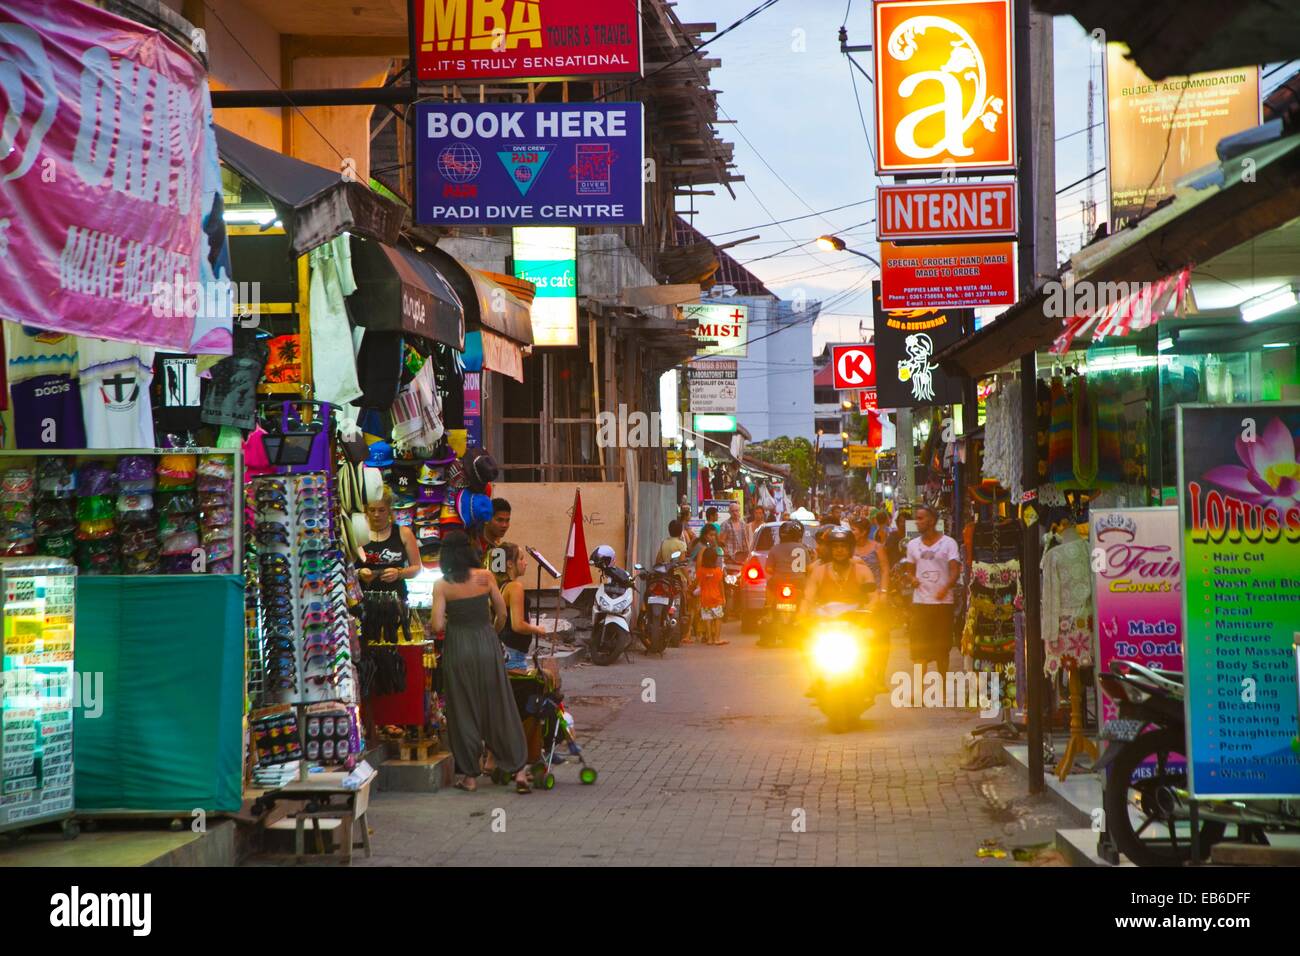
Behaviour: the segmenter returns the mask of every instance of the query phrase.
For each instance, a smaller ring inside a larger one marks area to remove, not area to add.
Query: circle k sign
[[[833,386],[837,390],[847,390],[874,387],[876,383],[875,349],[873,345],[846,345],[832,347]]]

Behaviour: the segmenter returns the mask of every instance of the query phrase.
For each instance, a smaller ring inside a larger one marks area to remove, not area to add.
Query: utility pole
[[[1015,51],[1017,99],[1017,143],[1021,218],[1018,251],[1019,297],[1022,301],[1035,293],[1039,277],[1048,278],[1056,274],[1053,69],[1051,16],[1032,11],[1029,0],[1015,0]],[[1043,714],[1046,687],[1043,672],[1044,652],[1041,631],[1041,583],[1037,570],[1042,546],[1037,522],[1024,528],[1022,579],[1024,594],[1026,674],[1022,675],[1027,692],[1029,792],[1035,795],[1043,790],[1044,748]],[[1021,359],[1022,408],[1023,484],[1026,490],[1038,487],[1036,356],[1032,351]]]

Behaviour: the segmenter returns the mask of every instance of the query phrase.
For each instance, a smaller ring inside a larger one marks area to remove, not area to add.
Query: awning
[[[339,172],[283,155],[218,126],[215,130],[219,156],[222,161],[265,193],[278,213],[290,240],[291,252],[297,256],[348,231],[390,244],[397,243],[405,212],[400,205],[384,198],[357,181],[343,179]]]
[[[1058,307],[1067,289],[1080,283],[1155,282],[1187,266],[1202,264],[1243,243],[1279,227],[1300,215],[1300,136],[1291,135],[1228,158],[1190,185],[1179,186],[1173,199],[1134,225],[1076,252],[1060,278],[1037,291],[964,340],[943,350],[935,357],[947,371],[977,377],[1004,366],[1029,353],[1047,350],[1062,332],[1065,318]]]
[[[496,280],[489,274],[464,265],[443,250],[432,248],[425,253],[450,282],[464,304],[467,327],[471,329],[481,327],[493,330],[521,345],[533,345],[533,340],[530,305],[522,299],[503,282]]]
[[[1141,3],[1121,3],[1114,0],[1033,0],[1033,6],[1042,13],[1073,16],[1086,31],[1102,30],[1108,40],[1126,42],[1137,65],[1153,80],[1254,64],[1286,61],[1300,54],[1300,25],[1290,5],[1273,0],[1237,0],[1226,4],[1218,0],[1147,0]]]
[[[394,246],[351,235],[352,263],[357,289],[348,299],[349,312],[357,326],[376,331],[396,331],[438,342],[463,351],[465,344],[464,307],[452,286],[430,261],[404,246]]]

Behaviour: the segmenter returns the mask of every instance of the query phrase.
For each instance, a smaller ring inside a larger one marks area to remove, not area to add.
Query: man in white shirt
[[[937,531],[937,513],[927,505],[918,505],[914,515],[920,534],[908,542],[904,564],[909,566],[915,580],[909,642],[912,661],[924,667],[933,659],[942,673],[947,671],[952,644],[954,611],[954,589],[959,579],[961,567],[959,549],[954,539]]]

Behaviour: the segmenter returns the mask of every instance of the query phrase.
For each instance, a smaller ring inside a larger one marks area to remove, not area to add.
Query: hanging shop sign
[[[6,277],[0,285],[0,316],[36,327],[161,347],[179,352],[230,351],[233,296],[224,226],[220,211],[220,176],[204,65],[161,33],[77,0],[6,0],[0,19],[0,85],[6,105],[0,144],[0,254]]]
[[[416,105],[416,222],[426,225],[540,225],[555,226],[642,225],[643,219],[644,112],[640,103],[532,104],[421,104]]]
[[[1012,0],[877,0],[874,7],[877,173],[940,172],[946,170],[1014,171],[1016,163],[1015,140],[1015,90],[1013,72]]]
[[[1297,741],[1297,647],[1300,636],[1300,447],[1300,404],[1272,404],[1220,406],[1180,405],[1176,409],[1180,524],[1183,565],[1184,666],[1190,791],[1198,798],[1292,797],[1300,791],[1300,745]]]
[[[930,245],[899,245],[883,241],[880,245],[882,291],[887,309],[970,308],[1014,305],[1016,300],[1016,255],[1014,242],[988,242]]]
[[[1096,675],[1108,674],[1111,662],[1118,659],[1133,661],[1148,667],[1174,671],[1182,671],[1182,570],[1177,507],[1126,509],[1090,509],[1089,518],[1095,602]],[[1119,706],[1099,691],[1103,722],[1118,718]],[[1156,761],[1152,758],[1134,773],[1137,778],[1152,776]]]
[[[537,346],[578,346],[577,271],[577,242],[576,229],[569,227],[520,227],[512,230],[513,268],[515,276],[532,282],[537,288],[531,308],[533,344]]]
[[[964,328],[973,323],[973,313],[968,310],[922,309],[890,312],[881,307],[880,282],[873,282],[875,349],[880,372],[876,379],[879,402],[886,408],[894,408],[956,404],[962,401],[962,378],[947,375],[934,360],[935,355],[962,337]]]
[[[879,409],[877,389],[873,387],[871,388],[863,389],[858,392],[858,401],[860,414]]]
[[[567,79],[588,76],[640,76],[641,68],[640,6],[635,0],[416,0],[414,21],[417,70],[419,80],[458,80]]]
[[[867,444],[852,443],[847,447],[848,467],[853,468],[875,468],[878,453]]]
[[[1017,191],[1015,182],[955,183],[916,185],[881,185],[877,187],[877,239],[882,240],[912,240],[993,239],[1015,237],[1018,225]]]
[[[693,430],[698,433],[708,432],[727,433],[735,433],[737,429],[737,419],[735,415],[725,414],[693,414]]]
[[[737,410],[737,394],[738,362],[734,360],[693,361],[686,367],[691,411],[695,413],[736,415]]]
[[[839,391],[876,386],[875,346],[871,345],[841,345],[832,347],[832,365],[833,387]]]
[[[1109,43],[1106,50],[1106,78],[1109,205],[1112,233],[1174,194],[1174,184],[1193,170],[1220,162],[1215,146],[1223,138],[1261,123],[1260,74],[1257,65],[1152,81],[1127,56],[1127,47],[1121,43]]]
[[[464,422],[467,433],[467,447],[482,447],[482,415],[481,392],[482,372],[465,373],[463,385],[464,415]]]
[[[747,357],[748,306],[728,304],[690,304],[682,306],[682,318],[686,321],[694,321],[699,324],[695,334],[700,343],[699,355]]]

